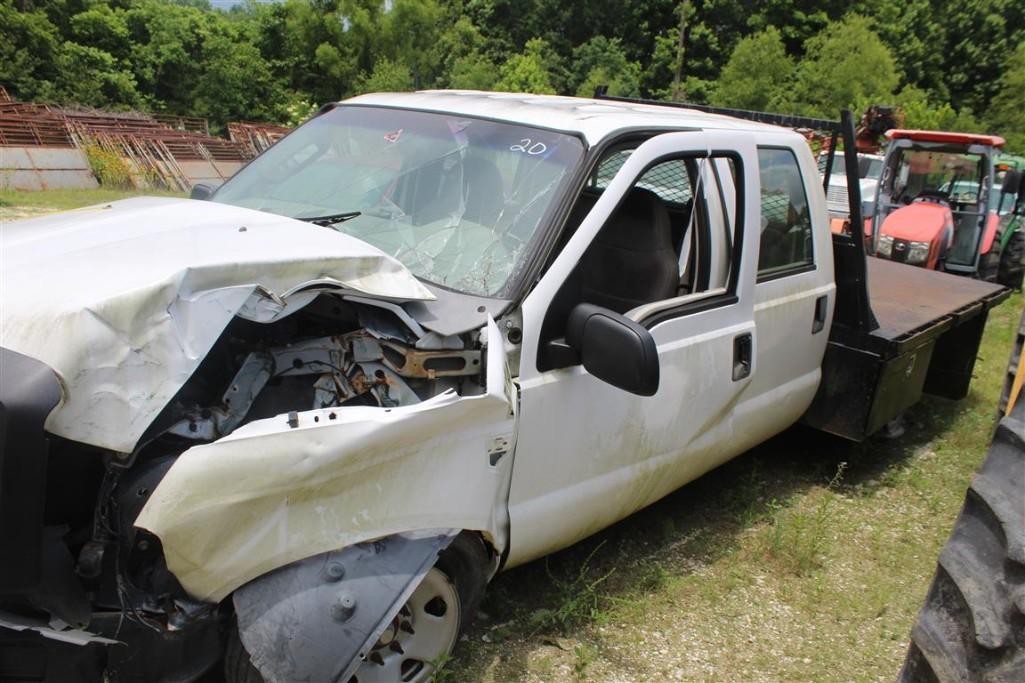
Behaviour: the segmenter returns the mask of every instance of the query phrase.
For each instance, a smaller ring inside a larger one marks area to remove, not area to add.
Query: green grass
[[[459,682],[614,680],[847,681],[894,681],[905,654],[910,629],[971,478],[983,458],[990,437],[1004,370],[1024,298],[1017,294],[991,313],[969,397],[959,403],[927,397],[907,414],[907,432],[901,439],[853,444],[800,427],[793,428],[611,528],[558,554],[499,575],[490,587],[479,619],[449,664]]]
[[[23,207],[35,209],[67,210],[136,196],[186,196],[182,193],[176,193],[155,190],[141,191],[97,189],[93,190],[66,190],[20,191],[0,188],[0,207]]]

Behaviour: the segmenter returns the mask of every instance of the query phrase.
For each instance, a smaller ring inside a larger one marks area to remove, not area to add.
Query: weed
[[[768,530],[763,544],[765,553],[798,576],[805,576],[821,566],[821,561],[829,539],[829,531],[833,528],[832,509],[836,499],[835,491],[839,486],[847,465],[842,461],[825,489],[818,497],[818,501],[809,509],[804,505],[785,506],[774,499],[769,505],[772,515],[772,523]]]
[[[575,660],[573,664],[573,668],[574,676],[579,680],[586,680],[588,668],[593,664],[597,657],[597,652],[594,647],[586,644],[582,644],[574,647]]]
[[[453,680],[455,674],[453,669],[446,668],[451,660],[451,654],[444,653],[429,662],[429,666],[432,670],[430,676],[431,683],[446,683]]]
[[[530,669],[541,676],[543,680],[550,680],[555,670],[555,663],[551,656],[543,655],[530,662]]]
[[[126,189],[131,188],[135,185],[128,162],[121,156],[116,153],[94,144],[84,144],[82,147],[90,166],[100,185],[104,187]]]
[[[563,580],[553,575],[546,559],[546,571],[556,591],[555,607],[537,609],[529,616],[529,623],[533,628],[532,635],[545,630],[557,630],[565,635],[574,626],[598,615],[600,598],[597,588],[614,573],[615,568],[595,579],[591,579],[590,563],[596,553],[604,545],[604,541],[594,548],[581,565],[580,570],[569,580]]]
[[[660,534],[664,542],[671,542],[675,537],[677,531],[675,521],[672,517],[667,516],[659,519],[659,524]]]
[[[637,582],[638,588],[644,592],[657,592],[666,587],[672,575],[659,562],[654,562],[646,567],[641,573]]]

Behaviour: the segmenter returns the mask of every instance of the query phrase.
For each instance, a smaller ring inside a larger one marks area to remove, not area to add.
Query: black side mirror
[[[197,200],[208,200],[219,186],[211,183],[198,183],[192,187],[190,193],[190,198]]]
[[[660,370],[656,344],[649,331],[642,326],[608,309],[586,303],[577,305],[570,313],[566,331],[566,344],[579,352],[583,366],[593,376],[613,386],[641,396],[650,396],[655,394],[659,386]]]

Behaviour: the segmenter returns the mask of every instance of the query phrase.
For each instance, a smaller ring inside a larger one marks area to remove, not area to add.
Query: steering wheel
[[[946,205],[950,205],[950,199],[947,194],[939,191],[931,190],[923,190],[917,194],[913,201],[920,201],[928,203]]]

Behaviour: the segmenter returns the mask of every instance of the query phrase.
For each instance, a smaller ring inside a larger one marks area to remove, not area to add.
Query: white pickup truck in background
[[[228,681],[425,681],[451,649],[495,573],[570,545],[653,502],[800,420],[850,439],[865,439],[928,392],[964,397],[988,309],[1007,296],[1001,287],[865,257],[857,189],[849,200],[854,235],[833,235],[815,161],[803,137],[772,122],[854,135],[849,113],[841,123],[616,100],[441,91],[361,96],[326,108],[219,187],[196,192],[210,201],[142,198],[4,226],[0,314],[4,440],[0,464],[0,652],[42,660],[43,679],[59,680],[69,666],[84,680],[192,680],[225,657]]]
[[[833,157],[833,163],[826,192],[827,207],[831,217],[845,219],[849,216],[849,201],[846,176],[845,160],[842,154]],[[862,198],[874,198],[883,170],[885,157],[879,154],[857,153],[860,194]],[[819,160],[820,174],[825,176],[825,165],[828,159],[828,153],[820,153]]]

